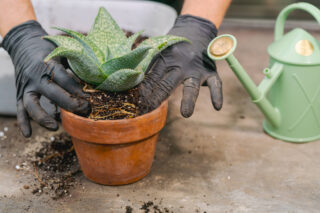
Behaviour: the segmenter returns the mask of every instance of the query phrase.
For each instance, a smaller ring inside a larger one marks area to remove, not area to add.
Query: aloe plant
[[[62,28],[55,28],[67,34],[68,36],[57,35],[55,36],[45,36],[44,38],[51,41],[58,46],[44,59],[45,63],[55,57],[61,56],[67,58],[70,66],[74,73],[82,80],[92,85],[99,90],[117,92],[124,91],[132,88],[139,84],[144,79],[144,75],[153,57],[166,48],[178,42],[189,41],[183,37],[171,36],[172,35],[153,37],[142,42],[136,49],[132,50],[132,46],[135,41],[142,32],[136,33],[128,38],[105,8],[101,7],[93,25],[87,36],[71,30]]]

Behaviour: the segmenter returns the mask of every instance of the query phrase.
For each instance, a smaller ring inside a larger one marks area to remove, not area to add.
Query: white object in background
[[[49,34],[55,34],[59,32],[50,28],[50,27],[57,26],[72,29],[81,32],[88,32],[93,23],[99,7],[103,6],[108,10],[120,26],[122,28],[134,32],[145,30],[143,34],[150,36],[165,35],[172,27],[177,16],[176,10],[166,5],[160,3],[145,1],[120,1],[112,0],[108,1],[94,0],[32,0],[38,20]],[[0,47],[0,114],[12,115],[16,115],[16,94],[14,78],[14,68],[8,54]]]

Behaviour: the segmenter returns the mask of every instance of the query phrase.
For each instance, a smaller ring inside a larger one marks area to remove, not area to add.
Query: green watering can
[[[217,61],[225,59],[235,74],[248,92],[254,102],[264,114],[266,119],[263,123],[264,130],[270,135],[281,140],[292,142],[309,142],[320,138],[320,42],[304,30],[299,28],[295,29],[284,35],[284,24],[290,12],[299,9],[309,12],[320,24],[320,10],[311,4],[305,3],[296,3],[289,6],[282,10],[277,19],[275,27],[275,41],[269,46],[268,51],[270,58],[269,68],[264,69],[265,78],[258,87],[254,83],[232,53],[236,50],[237,40],[231,35],[223,35],[216,38],[211,42],[208,48],[208,54],[210,58]]]

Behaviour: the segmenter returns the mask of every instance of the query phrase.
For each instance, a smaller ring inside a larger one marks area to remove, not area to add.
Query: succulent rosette
[[[44,38],[51,41],[57,45],[57,48],[50,53],[45,59],[45,63],[55,57],[66,57],[72,70],[78,78],[92,85],[99,90],[117,92],[128,90],[136,86],[144,79],[144,75],[153,58],[163,50],[172,45],[179,42],[189,42],[186,38],[170,35],[153,37],[144,41],[136,48],[132,50],[132,46],[142,31],[136,33],[128,38],[105,8],[101,7],[93,25],[87,36],[71,30],[62,28],[55,28],[68,35],[45,36]]]

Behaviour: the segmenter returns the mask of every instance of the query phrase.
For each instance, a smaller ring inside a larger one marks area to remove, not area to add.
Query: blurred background
[[[314,4],[316,6],[320,7],[320,0],[306,0],[302,1],[296,0],[233,0],[232,6],[229,9],[227,16],[229,18],[233,18],[256,19],[274,19],[279,14],[280,10],[289,4],[297,2],[306,2]],[[156,0],[156,1],[168,4],[176,8],[177,11],[180,11],[182,6],[183,0]],[[294,19],[312,19],[312,17],[304,12],[299,11],[293,13],[290,17]]]
[[[232,18],[249,18],[268,19],[272,19],[276,18],[280,11],[286,6],[293,3],[300,2],[307,2],[313,4],[318,7],[320,7],[320,0],[306,0],[302,1],[296,0],[233,0],[232,6],[229,9],[227,17]],[[311,19],[312,17],[306,13],[302,11],[299,11],[292,13],[291,17],[294,19]]]

